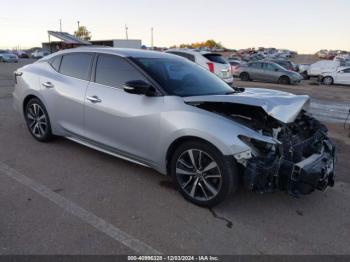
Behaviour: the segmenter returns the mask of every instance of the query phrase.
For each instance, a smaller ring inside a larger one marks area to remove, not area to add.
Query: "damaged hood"
[[[284,123],[289,123],[293,122],[299,114],[303,108],[310,100],[309,96],[305,95],[295,95],[285,92],[272,90],[268,89],[252,88],[246,88],[244,92],[240,93],[236,93],[231,95],[214,95],[202,96],[184,97],[184,101],[188,103],[203,103],[207,102],[220,103],[220,102],[225,103],[239,104],[260,107],[270,116]]]

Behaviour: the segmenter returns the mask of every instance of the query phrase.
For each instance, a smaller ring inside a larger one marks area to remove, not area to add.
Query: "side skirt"
[[[96,145],[90,143],[86,141],[73,137],[66,136],[66,138],[72,141],[88,147],[96,150],[107,154],[124,160],[140,165],[145,167],[152,168],[152,167],[144,163],[140,162],[136,160],[125,156],[114,152],[100,147]]]

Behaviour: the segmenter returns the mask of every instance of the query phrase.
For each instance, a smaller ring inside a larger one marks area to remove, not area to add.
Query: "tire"
[[[250,77],[248,73],[244,72],[240,74],[240,79],[243,81],[250,81]]]
[[[25,106],[24,115],[28,129],[31,134],[37,141],[44,142],[48,142],[52,140],[53,136],[49,117],[45,107],[41,101],[36,98],[32,98]]]
[[[290,85],[291,82],[289,77],[287,76],[281,76],[278,81],[279,84]]]
[[[207,143],[199,141],[190,141],[182,144],[177,148],[171,158],[170,167],[170,172],[178,189],[185,199],[201,207],[212,207],[218,204],[231,194],[236,191],[238,182],[238,173],[236,164],[234,160],[225,156],[217,149],[213,146]]]
[[[329,76],[327,76],[322,79],[322,83],[325,85],[333,85],[334,81],[333,77]]]

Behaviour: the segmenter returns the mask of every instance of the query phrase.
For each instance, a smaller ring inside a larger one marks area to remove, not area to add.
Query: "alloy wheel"
[[[332,77],[326,77],[323,79],[323,83],[326,85],[332,85],[333,84],[333,80]]]
[[[29,106],[29,107],[27,111],[27,115],[26,115],[28,122],[28,126],[33,135],[38,138],[42,138],[46,135],[48,127],[48,123],[46,115],[43,109],[40,104],[34,103]]]
[[[222,175],[219,167],[215,160],[211,156],[205,152],[201,150],[195,149],[190,149],[183,152],[177,160],[176,165],[176,176],[183,191],[190,197],[196,200],[201,201],[207,201],[212,199],[216,197],[221,190],[222,182]]]

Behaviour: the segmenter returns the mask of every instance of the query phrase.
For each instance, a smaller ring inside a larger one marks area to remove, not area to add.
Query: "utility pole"
[[[154,29],[152,26],[151,31],[151,47],[153,50],[154,46],[154,38],[153,37]]]
[[[126,36],[126,40],[128,40],[128,28],[126,24],[125,25],[125,30]]]
[[[62,32],[62,19],[58,20],[60,21],[60,32]]]
[[[77,21],[78,26],[78,30],[79,32],[80,25],[80,21]]]

